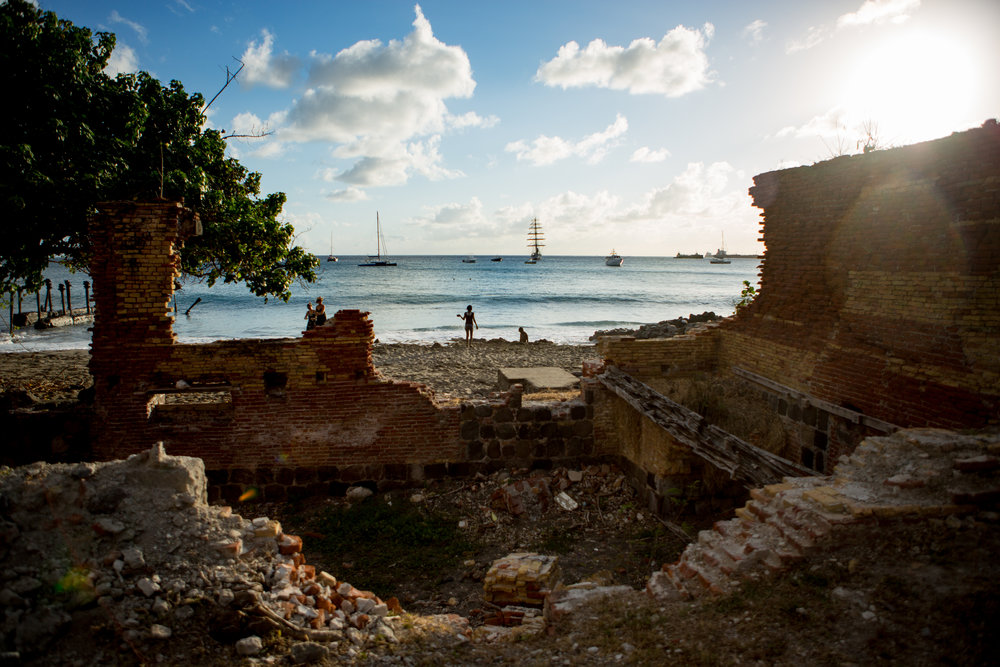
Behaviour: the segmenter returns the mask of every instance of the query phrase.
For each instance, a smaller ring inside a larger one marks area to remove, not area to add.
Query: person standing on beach
[[[477,329],[479,328],[474,313],[472,309],[472,305],[468,305],[465,313],[459,314],[456,316],[464,320],[465,326],[466,342],[467,346],[471,345],[473,334],[473,326]]]
[[[519,327],[520,339],[520,343],[524,344],[529,342],[528,335],[523,327]]]
[[[322,297],[317,297],[316,301],[315,314],[316,312],[315,322],[316,326],[322,326],[326,321],[327,317],[325,311],[325,307]]]

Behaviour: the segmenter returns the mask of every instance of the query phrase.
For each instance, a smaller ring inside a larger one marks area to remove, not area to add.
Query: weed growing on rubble
[[[463,537],[452,520],[424,513],[414,506],[395,505],[371,499],[343,508],[332,508],[318,518],[316,526],[322,536],[315,546],[327,561],[351,563],[351,577],[353,585],[379,591],[385,595],[394,595],[398,583],[407,579],[430,579],[455,566],[462,555],[476,548]]]

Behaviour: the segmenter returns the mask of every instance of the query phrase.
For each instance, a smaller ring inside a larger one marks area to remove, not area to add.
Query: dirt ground
[[[456,640],[454,633],[414,633],[401,643],[335,647],[325,664],[386,665],[833,665],[990,665],[999,663],[1000,611],[1000,513],[985,510],[966,517],[866,524],[840,533],[780,576],[748,581],[733,595],[690,602],[658,603],[642,591],[647,577],[664,563],[676,561],[686,542],[684,535],[711,524],[685,517],[682,506],[667,524],[643,510],[617,470],[609,467],[581,470],[581,479],[561,488],[571,471],[544,472],[550,491],[547,503],[528,504],[524,513],[514,515],[500,490],[529,475],[523,470],[467,481],[441,480],[419,489],[397,490],[352,503],[342,498],[303,501],[298,504],[251,504],[233,509],[248,517],[267,516],[281,520],[286,532],[302,536],[307,562],[385,597],[397,596],[411,616],[405,622],[418,630],[434,614],[458,614],[477,626],[493,609],[483,598],[482,579],[493,560],[522,549],[557,556],[566,584],[587,579],[630,586],[634,591],[609,597],[559,622],[540,635],[487,644]],[[6,359],[0,371],[0,388],[30,390],[44,400],[67,399],[88,383],[85,352]],[[287,664],[294,639],[272,634],[267,659],[238,658],[229,644],[218,642],[212,620],[197,618],[170,640],[200,664]],[[120,629],[82,620],[67,637],[78,637],[81,647],[107,646],[102,664],[143,664],[118,638]],[[399,377],[415,371],[416,362],[399,350],[399,359],[385,359]],[[554,499],[561,489],[578,505],[566,510]]]
[[[513,552],[526,551],[558,556],[564,584],[590,580],[642,589],[649,574],[664,563],[674,561],[689,541],[678,524],[669,525],[638,505],[634,493],[619,470],[608,465],[583,468],[580,482],[568,482],[567,471],[498,473],[472,481],[441,480],[425,488],[379,494],[354,505],[344,497],[294,503],[254,505],[253,512],[279,519],[287,531],[298,530],[304,537],[304,553],[311,564],[350,579],[354,585],[399,598],[407,611],[420,614],[459,613],[476,625],[489,610],[483,599],[483,579],[492,562]],[[510,512],[502,490],[516,481],[529,479],[545,484],[549,490],[537,503],[534,495],[521,515]],[[577,507],[571,510],[563,509],[555,498],[561,485]],[[407,530],[417,524],[421,531]]]
[[[644,593],[645,580],[665,562],[674,562],[687,543],[676,530],[683,517],[669,527],[636,505],[632,494],[613,468],[592,469],[566,491],[580,506],[570,512],[555,504],[514,517],[496,502],[497,490],[519,478],[486,478],[473,483],[443,482],[425,489],[374,496],[348,510],[345,499],[330,499],[321,504],[256,506],[282,520],[285,529],[305,534],[307,561],[386,595],[398,595],[407,612],[420,615],[456,613],[479,625],[492,608],[483,598],[482,577],[494,559],[524,549],[558,556],[565,584],[586,580],[631,586],[635,592],[611,597],[556,624],[540,635],[485,645],[447,642],[439,638],[380,647],[353,657],[352,664],[464,664],[809,665],[978,665],[997,664],[1000,617],[1000,582],[995,554],[1000,553],[1000,518],[993,512],[958,518],[859,525],[841,533],[780,576],[748,581],[734,595],[691,602],[658,603]],[[400,509],[400,522],[380,516],[380,527],[363,540],[352,534],[329,540],[330,515],[358,518],[360,507]],[[398,526],[437,520],[442,532],[428,531],[426,545],[407,538]],[[688,531],[706,527],[710,520],[684,526]]]

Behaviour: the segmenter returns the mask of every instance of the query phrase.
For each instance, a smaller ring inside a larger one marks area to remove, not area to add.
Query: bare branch
[[[224,135],[221,137],[222,139],[239,138],[245,138],[258,139],[270,136],[274,133],[273,130],[272,130],[258,132],[260,133],[253,132],[245,134],[239,133]]]
[[[207,110],[229,85],[233,81],[234,81],[245,66],[245,63],[235,58],[236,62],[240,63],[240,67],[236,71],[231,73],[228,65],[226,68],[226,81],[224,85],[208,103],[203,107],[202,111],[203,115]]]

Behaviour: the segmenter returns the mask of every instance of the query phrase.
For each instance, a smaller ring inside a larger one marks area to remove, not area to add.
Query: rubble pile
[[[494,562],[484,580],[484,596],[487,602],[499,605],[521,605],[542,607],[547,595],[561,583],[561,575],[557,557],[528,552],[520,552],[511,554]]]
[[[4,656],[24,660],[53,658],[51,639],[65,634],[81,611],[98,627],[107,629],[107,651],[129,650],[146,659],[194,662],[206,656],[170,654],[184,643],[169,641],[180,634],[212,632],[215,650],[232,643],[239,655],[253,655],[264,649],[261,638],[276,627],[295,639],[357,646],[376,641],[393,642],[401,608],[395,599],[384,601],[304,562],[301,538],[283,533],[279,522],[263,517],[247,520],[225,507],[207,505],[204,468],[201,459],[167,456],[160,445],[120,462],[34,465],[0,471],[0,604],[3,608],[2,637]],[[61,640],[62,659],[91,661],[100,658],[100,641],[82,642],[76,653]]]
[[[699,314],[691,314],[686,318],[682,317],[643,325],[636,329],[619,328],[606,330],[597,330],[589,339],[595,342],[599,337],[614,336],[629,336],[639,339],[666,338],[693,332],[697,328],[701,327],[708,323],[723,319],[710,310]]]

